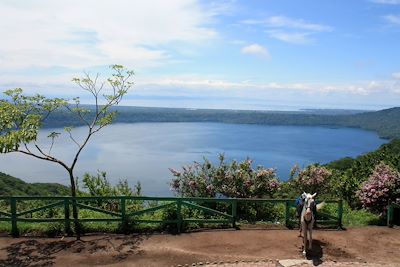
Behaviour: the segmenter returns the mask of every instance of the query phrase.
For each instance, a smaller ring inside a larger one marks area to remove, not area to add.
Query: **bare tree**
[[[50,99],[40,95],[30,96],[23,95],[23,91],[19,88],[5,91],[6,99],[0,100],[0,153],[20,153],[43,160],[55,163],[63,167],[67,172],[70,178],[71,196],[76,198],[77,190],[76,179],[74,171],[80,155],[92,136],[98,132],[107,125],[111,124],[116,115],[116,111],[112,111],[111,107],[118,105],[131,87],[133,86],[132,77],[134,73],[120,65],[112,65],[113,75],[105,81],[99,81],[99,75],[91,76],[87,73],[81,78],[74,78],[72,81],[78,85],[78,86],[92,95],[94,99],[94,108],[83,108],[78,97],[73,99],[72,103],[60,98],[54,98]],[[50,142],[50,147],[47,151],[36,142],[39,131],[45,120],[55,111],[63,108],[71,115],[75,116],[76,119],[88,129],[81,143],[75,139],[72,132],[72,127],[67,126],[63,129],[72,142],[77,146],[71,164],[61,160],[52,154],[52,149],[56,139],[61,133],[53,132],[48,135]],[[75,221],[76,232],[79,240],[80,234],[80,227],[77,222],[78,214],[75,200],[73,200],[73,217]],[[102,94],[106,87],[108,87],[108,94]]]

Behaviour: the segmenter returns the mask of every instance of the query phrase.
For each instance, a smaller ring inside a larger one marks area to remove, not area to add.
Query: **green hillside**
[[[363,129],[376,131],[381,137],[388,138],[400,138],[400,107],[395,108],[387,109],[374,112],[368,112],[350,115],[338,116],[339,120],[339,125],[362,128]]]
[[[359,177],[363,177],[367,178],[372,172],[376,165],[383,161],[384,162],[389,165],[400,171],[400,139],[395,139],[388,143],[383,145],[376,150],[366,154],[353,158],[348,157],[337,160],[326,165],[333,169],[340,171],[346,171],[352,173],[352,175]]]
[[[349,203],[357,204],[358,200],[356,193],[364,181],[366,181],[373,172],[375,168],[379,163],[383,162],[397,170],[400,171],[400,140],[397,139],[383,145],[375,151],[353,158],[346,157],[332,162],[326,165],[328,167],[334,170],[334,175],[332,181],[331,190],[337,195],[345,199]]]
[[[64,195],[68,195],[70,191],[69,188],[63,185],[55,183],[27,183],[22,180],[0,172],[0,195],[3,196],[43,196]]]
[[[199,109],[165,108],[123,107],[116,108],[119,114],[114,121],[118,123],[157,122],[216,122],[227,123],[250,124],[279,125],[321,126],[332,127],[351,127],[374,131],[378,133],[380,137],[387,138],[400,138],[400,108],[394,108],[370,112],[354,112],[338,111],[329,113],[325,110],[285,111],[261,111],[239,110],[221,110]],[[50,128],[54,127],[77,126],[81,126],[81,121],[65,112],[60,111],[52,114],[45,123],[44,127]]]

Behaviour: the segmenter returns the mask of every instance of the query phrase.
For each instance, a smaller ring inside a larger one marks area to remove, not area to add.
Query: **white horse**
[[[312,231],[315,220],[313,212],[313,210],[319,210],[324,206],[325,202],[323,202],[317,205],[316,204],[314,199],[316,195],[316,192],[312,195],[304,192],[302,195],[303,201],[303,207],[301,215],[301,219],[300,236],[302,231],[303,233],[303,253],[304,257],[306,255],[307,245],[307,239],[308,241],[308,246],[309,250],[312,250]]]

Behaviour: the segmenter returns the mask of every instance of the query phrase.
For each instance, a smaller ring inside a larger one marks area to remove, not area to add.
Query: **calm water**
[[[296,163],[302,166],[315,162],[324,163],[347,156],[353,157],[375,149],[385,142],[372,132],[346,128],[335,129],[318,127],[285,126],[246,125],[211,123],[140,123],[136,124],[117,124],[109,126],[93,138],[82,154],[76,168],[76,174],[81,177],[84,172],[95,173],[99,170],[106,171],[111,181],[116,182],[120,178],[127,178],[131,184],[141,181],[144,194],[151,195],[171,195],[168,183],[171,177],[168,167],[178,168],[183,165],[197,160],[201,160],[203,156],[215,161],[219,153],[225,153],[227,158],[241,160],[247,157],[254,159],[254,164],[277,168],[278,175],[283,180],[287,179],[291,167]],[[4,172],[31,182],[55,182],[69,184],[68,176],[62,167],[53,163],[43,161],[17,154],[0,154],[0,171]],[[76,151],[77,146],[66,137],[60,136],[51,152],[68,162],[72,160],[72,151]],[[73,132],[76,139],[80,140],[85,132],[86,128],[76,128]],[[43,131],[38,142],[42,144],[48,144],[47,135],[49,131]],[[62,128],[53,131],[63,132]]]

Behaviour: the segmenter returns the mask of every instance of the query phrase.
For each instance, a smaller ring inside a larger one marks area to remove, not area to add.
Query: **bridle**
[[[307,198],[305,199],[304,208],[305,209],[304,216],[304,221],[307,223],[311,222],[313,214],[313,213],[312,209],[315,204],[315,203],[311,198]],[[311,213],[310,220],[306,220],[306,215],[308,214]],[[309,213],[308,211],[309,209]]]

